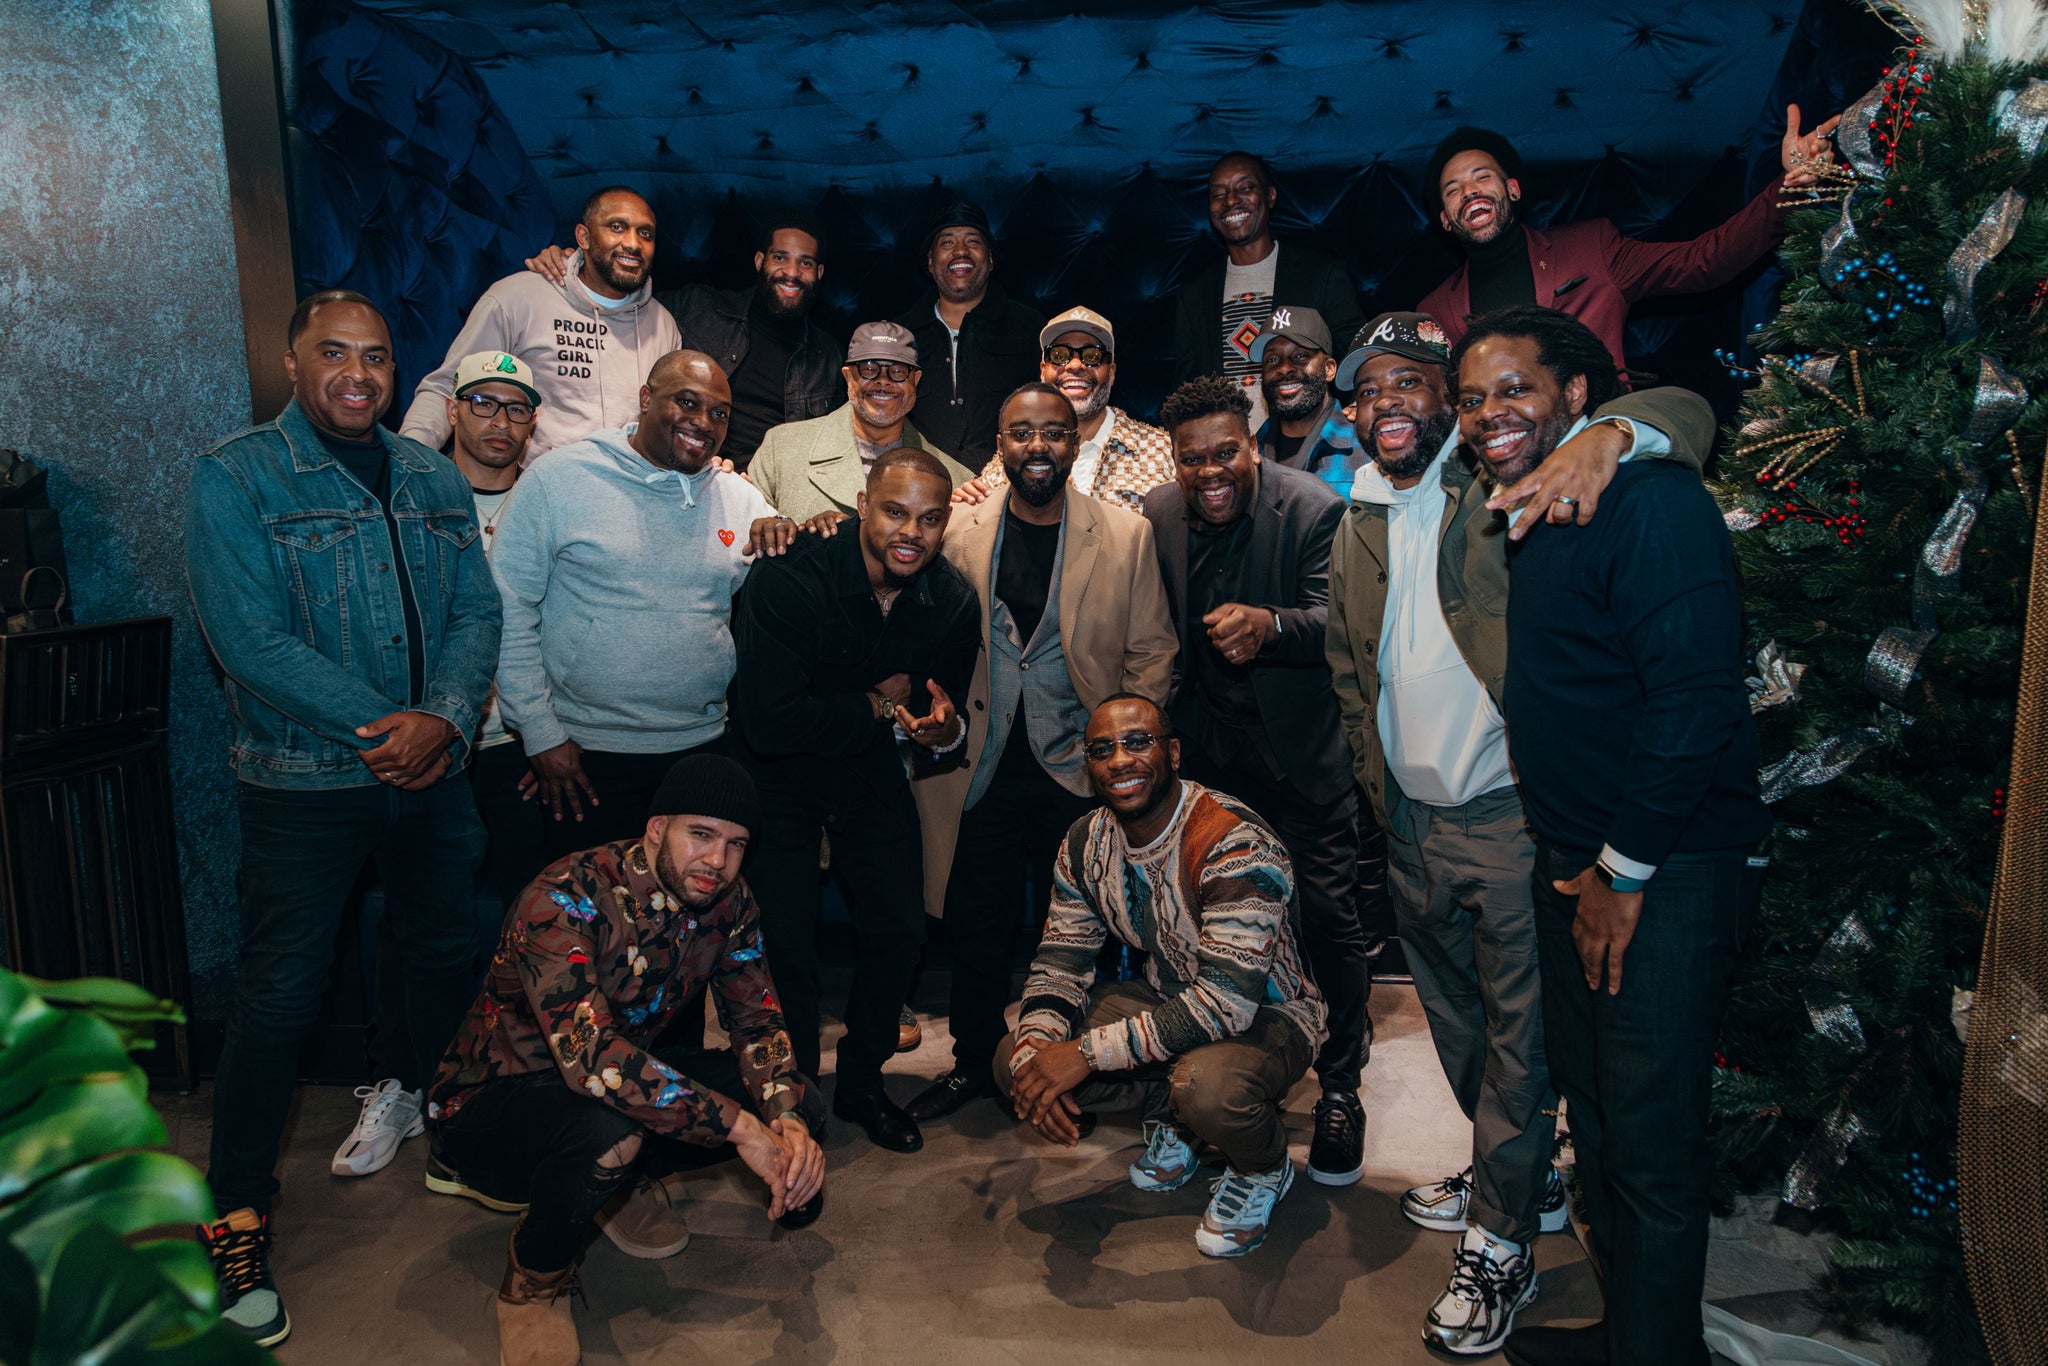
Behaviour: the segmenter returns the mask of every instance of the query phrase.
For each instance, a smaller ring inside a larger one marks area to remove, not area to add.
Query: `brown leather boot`
[[[580,1343],[572,1315],[570,1297],[578,1288],[578,1267],[576,1263],[553,1273],[537,1273],[521,1267],[508,1237],[507,1267],[498,1293],[497,1314],[500,1336],[500,1366],[581,1366]]]

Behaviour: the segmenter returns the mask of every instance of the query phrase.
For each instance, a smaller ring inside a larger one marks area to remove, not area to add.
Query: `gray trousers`
[[[1545,1056],[1536,927],[1530,887],[1536,852],[1516,789],[1510,786],[1483,795],[1460,807],[1434,807],[1407,799],[1389,782],[1389,888],[1404,949],[1437,1053],[1461,1109],[1473,1124],[1474,1189],[1467,1217],[1498,1237],[1526,1244],[1538,1234],[1537,1213],[1553,1157],[1556,1099]]]

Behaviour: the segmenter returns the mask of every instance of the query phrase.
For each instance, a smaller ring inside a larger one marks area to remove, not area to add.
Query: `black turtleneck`
[[[1468,264],[1469,312],[1475,315],[1506,307],[1538,303],[1523,225],[1516,221],[1489,243],[1467,246]]]
[[[800,344],[805,322],[803,314],[785,318],[766,305],[758,288],[753,292],[748,309],[748,350],[730,377],[733,405],[727,438],[720,452],[743,471],[769,429],[787,420],[786,406],[787,376],[791,357]]]

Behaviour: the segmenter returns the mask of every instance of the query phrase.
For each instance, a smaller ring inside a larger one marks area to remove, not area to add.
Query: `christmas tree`
[[[1726,439],[1720,490],[1744,575],[1765,791],[1778,821],[1771,874],[1729,1008],[1714,1086],[1717,1147],[1726,1181],[1771,1188],[1836,1232],[1824,1287],[1846,1321],[1887,1320],[1928,1335],[1938,1361],[1978,1360],[1984,1350],[1966,1280],[1958,1213],[1957,1129],[1967,1004],[1977,970],[2008,782],[2030,554],[2048,413],[2028,392],[2048,384],[2048,71],[2033,4],[1928,4],[1886,12],[1902,29],[1902,54],[1877,87],[1843,115],[1834,164],[1797,215],[1780,257],[1791,276],[1777,316],[1750,338],[1758,358],[1730,364],[1755,381]]]

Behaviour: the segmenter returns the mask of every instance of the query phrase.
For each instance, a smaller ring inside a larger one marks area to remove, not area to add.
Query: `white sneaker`
[[[1128,1167],[1130,1183],[1138,1189],[1151,1192],[1166,1192],[1178,1189],[1190,1181],[1198,1169],[1195,1151],[1172,1123],[1164,1121],[1146,1121],[1143,1126],[1146,1143],[1145,1153]]]
[[[1454,1259],[1454,1270],[1446,1289],[1427,1313],[1422,1332],[1423,1341],[1429,1347],[1459,1355],[1484,1355],[1498,1350],[1512,1329],[1515,1313],[1536,1298],[1538,1287],[1533,1261],[1526,1246],[1498,1239],[1476,1224],[1465,1231]]]
[[[402,1140],[424,1133],[423,1093],[404,1090],[395,1078],[387,1078],[373,1087],[356,1087],[354,1094],[363,1103],[360,1115],[346,1141],[336,1150],[330,1170],[338,1176],[366,1176],[390,1164]]]
[[[1293,1174],[1291,1159],[1284,1159],[1274,1171],[1248,1175],[1230,1169],[1212,1184],[1212,1198],[1196,1233],[1197,1250],[1209,1257],[1231,1257],[1245,1254],[1260,1245],[1267,1235],[1273,1206],[1291,1189]]]
[[[1468,1226],[1467,1211],[1475,1172],[1469,1165],[1464,1171],[1437,1182],[1411,1188],[1401,1199],[1402,1213],[1414,1223],[1424,1228],[1447,1232],[1465,1232]],[[1560,1174],[1553,1167],[1549,1172],[1544,1194],[1539,1207],[1539,1231],[1546,1234],[1563,1231],[1569,1223],[1566,1193]]]

